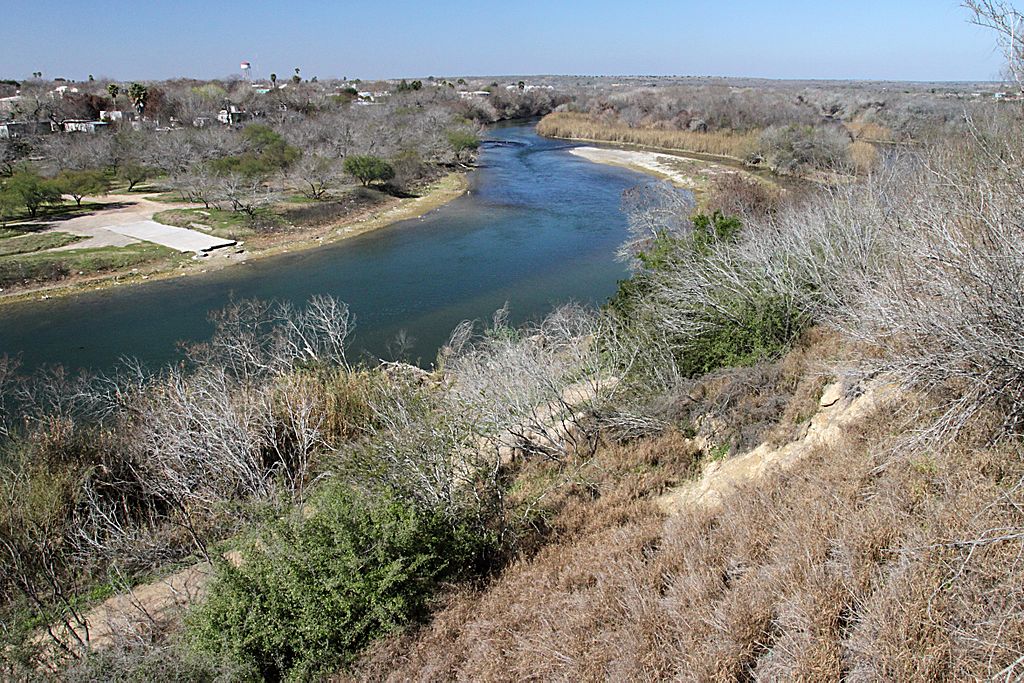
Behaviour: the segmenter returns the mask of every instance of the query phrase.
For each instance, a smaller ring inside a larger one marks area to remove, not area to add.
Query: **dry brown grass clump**
[[[880,158],[875,145],[861,140],[856,140],[849,145],[848,152],[851,161],[857,174],[862,175],[866,174],[877,168]]]
[[[892,130],[882,125],[873,122],[857,121],[852,121],[844,124],[856,140],[875,142],[893,142],[893,134]]]
[[[762,218],[770,215],[778,209],[783,199],[783,194],[778,187],[770,183],[736,173],[714,176],[703,200],[704,208],[709,213],[718,211],[727,216],[752,216]]]
[[[721,510],[692,509],[665,521],[649,502],[650,488],[608,479],[601,494],[563,506],[552,523],[572,519],[538,555],[511,567],[486,590],[455,595],[428,626],[376,645],[362,661],[356,677],[371,680],[781,680],[962,680],[1021,673],[1024,636],[1024,570],[1020,532],[1024,527],[1024,465],[1020,446],[984,449],[965,442],[942,451],[892,456],[884,446],[894,418],[880,413],[869,418],[857,436],[840,445],[817,449],[791,470],[727,496]],[[683,446],[670,439],[604,452],[601,462],[653,466]]]
[[[706,132],[641,128],[632,128],[624,124],[602,122],[587,114],[572,112],[556,112],[546,116],[537,124],[537,130],[542,136],[594,141],[633,144],[670,150],[711,154],[745,160],[757,147],[760,131],[740,133],[718,131]]]
[[[824,328],[818,327],[806,331],[791,350],[780,359],[763,361],[752,366],[724,368],[692,380],[677,387],[667,417],[689,427],[708,444],[734,454],[752,449],[765,440],[778,445],[798,438],[817,410],[822,391],[832,376],[826,360],[839,358],[840,341],[838,335]]]

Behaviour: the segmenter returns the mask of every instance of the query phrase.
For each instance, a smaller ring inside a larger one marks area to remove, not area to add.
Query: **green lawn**
[[[151,201],[166,203],[185,203],[188,201],[182,197],[181,193],[175,190],[167,190],[160,187],[154,187],[151,193],[147,198]],[[201,206],[201,202],[195,202],[195,206]]]

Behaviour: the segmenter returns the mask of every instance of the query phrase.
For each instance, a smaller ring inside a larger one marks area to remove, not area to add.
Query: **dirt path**
[[[33,639],[36,644],[51,649],[55,654],[61,649],[52,641],[56,636],[64,646],[73,651],[80,649],[84,644],[91,649],[105,649],[126,638],[132,639],[166,631],[178,625],[187,609],[203,596],[215,573],[214,567],[208,562],[202,562],[182,569],[153,582],[137,586],[127,592],[114,595],[83,614],[85,624],[72,623],[52,627],[53,635],[41,631]],[[242,557],[236,552],[230,552],[224,556],[227,561],[237,566]]]

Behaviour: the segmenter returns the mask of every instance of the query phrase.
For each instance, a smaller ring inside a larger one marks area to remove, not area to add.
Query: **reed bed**
[[[557,112],[545,116],[537,126],[538,133],[542,136],[604,142],[632,144],[681,151],[716,155],[745,160],[758,149],[759,130],[740,133],[718,131],[704,132],[642,128],[632,128],[624,124],[613,124],[602,122],[587,114],[572,112]]]

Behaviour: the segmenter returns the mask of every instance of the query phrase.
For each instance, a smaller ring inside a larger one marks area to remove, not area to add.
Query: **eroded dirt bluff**
[[[674,514],[689,506],[699,506],[714,509],[719,506],[726,495],[743,484],[761,480],[770,472],[791,467],[818,446],[837,445],[852,434],[852,427],[897,397],[898,389],[893,385],[876,381],[848,386],[838,382],[828,385],[820,398],[818,410],[805,428],[801,437],[780,446],[764,443],[741,455],[708,463],[699,478],[685,483],[667,492],[656,500],[660,508],[668,514]]]

